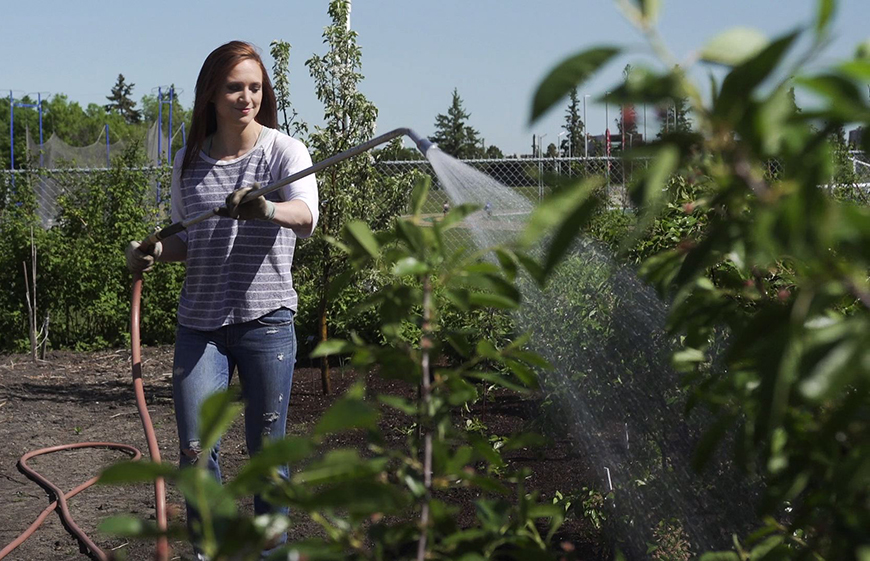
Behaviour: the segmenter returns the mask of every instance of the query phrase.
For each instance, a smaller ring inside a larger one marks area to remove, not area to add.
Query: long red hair
[[[199,153],[207,137],[215,132],[217,127],[216,112],[212,101],[231,70],[239,63],[246,59],[254,60],[260,68],[263,76],[261,105],[255,120],[262,125],[272,128],[277,128],[277,104],[275,94],[265,67],[257,50],[253,45],[242,41],[232,41],[219,47],[210,53],[204,62],[198,76],[195,88],[195,98],[190,131],[187,137],[186,150],[182,164],[181,175],[187,170]]]

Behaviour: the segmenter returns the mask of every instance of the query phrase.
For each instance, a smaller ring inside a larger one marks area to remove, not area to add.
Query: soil
[[[53,352],[36,365],[25,355],[0,356],[0,501],[0,549],[12,541],[35,520],[52,500],[44,490],[17,470],[18,459],[28,451],[67,443],[108,441],[132,445],[149,456],[140,420],[136,410],[130,374],[129,350],[87,353]],[[154,544],[117,538],[98,533],[97,526],[105,517],[127,513],[143,518],[154,518],[153,486],[112,486],[94,485],[68,501],[76,524],[102,548],[133,559],[152,559]],[[541,449],[519,451],[508,457],[510,468],[528,467],[532,473],[526,488],[549,500],[558,491],[570,494],[593,480],[582,460],[566,440],[552,440]],[[179,455],[171,395],[172,346],[144,348],[142,354],[143,375],[149,407],[164,462],[177,463]],[[295,371],[287,433],[307,435],[322,414],[358,376],[354,371],[338,368],[333,369],[333,396],[322,396],[319,370],[301,360]],[[52,453],[32,459],[29,465],[67,492],[97,474],[105,467],[128,457],[123,452],[101,449],[82,449]],[[488,434],[507,435],[526,429],[539,415],[537,401],[498,393],[485,407],[479,405],[465,416],[478,418],[486,425]],[[57,513],[52,513],[34,535],[5,558],[11,560],[85,559],[77,541],[63,527]],[[570,516],[554,541],[556,546],[585,559],[603,558],[600,536],[582,519]],[[242,422],[237,420],[222,440],[221,466],[225,477],[232,478],[247,459]],[[460,507],[459,524],[470,524],[474,517],[473,495],[461,491],[447,499]],[[297,516],[289,536],[293,540],[320,534],[317,524]],[[334,438],[328,445],[365,449],[364,433],[349,433]],[[384,417],[381,426],[400,443],[404,437],[398,429],[407,425],[407,420]],[[365,381],[373,394],[395,391],[390,382],[371,375]],[[181,495],[170,486],[167,496],[170,512],[183,512]],[[184,543],[172,542],[172,559],[189,559],[190,547]],[[250,500],[241,507],[251,511]]]

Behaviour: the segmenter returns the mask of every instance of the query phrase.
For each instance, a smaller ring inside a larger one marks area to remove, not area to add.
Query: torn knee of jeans
[[[182,453],[186,456],[194,460],[195,462],[198,461],[202,453],[201,445],[199,440],[192,440],[188,442],[188,446],[182,449]]]
[[[278,420],[280,416],[277,412],[268,412],[263,415],[263,420],[264,424],[262,432],[263,436],[269,436],[271,433],[272,425]]]

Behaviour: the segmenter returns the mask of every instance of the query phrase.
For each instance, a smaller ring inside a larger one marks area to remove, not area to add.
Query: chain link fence
[[[597,176],[602,179],[610,208],[630,208],[626,187],[641,176],[649,160],[599,157],[575,157],[571,158],[519,158],[462,160],[463,164],[483,173],[535,204],[559,186],[580,179]],[[80,168],[76,169],[37,169],[0,172],[0,205],[23,204],[27,197],[32,197],[43,227],[49,228],[55,224],[60,207],[57,199],[72,191],[83,181],[94,180],[110,173],[112,169],[98,168]],[[436,216],[444,212],[451,202],[428,160],[398,160],[394,161],[380,161],[375,164],[376,171],[388,177],[414,177],[421,173],[432,177],[432,189],[424,212]],[[832,183],[826,187],[849,191],[853,199],[867,201],[870,190],[870,157],[862,152],[851,152],[849,156],[851,170],[845,170],[843,178],[832,178]],[[136,168],[148,178],[151,198],[158,206],[168,198],[170,169],[165,167]],[[767,177],[775,180],[782,172],[781,164],[773,159],[767,165]]]

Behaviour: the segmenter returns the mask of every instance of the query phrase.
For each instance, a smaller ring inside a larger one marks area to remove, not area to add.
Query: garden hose
[[[51,492],[58,499],[43,511],[31,527],[0,551],[0,560],[27,539],[59,504],[64,525],[92,555],[101,561],[109,560],[111,556],[102,551],[74,522],[67,507],[66,499],[71,498],[97,481],[97,477],[91,479],[66,494],[27,465],[27,460],[39,455],[61,450],[90,447],[107,448],[126,451],[132,455],[134,460],[141,458],[141,452],[133,447],[119,443],[96,442],[61,445],[29,452],[18,461],[19,469],[30,478]],[[131,332],[132,375],[137,406],[145,434],[151,460],[157,464],[161,461],[159,448],[145,400],[141,369],[140,311],[141,307],[142,273],[133,273],[130,328]],[[420,137],[409,128],[398,128],[326,159],[270,185],[252,191],[242,200],[241,204],[267,194],[307,176],[400,136],[409,136],[424,156],[432,145],[431,141]],[[139,249],[147,253],[156,243],[181,232],[191,226],[218,214],[225,207],[218,207],[186,220],[174,223],[150,235],[140,244]],[[161,477],[155,481],[155,507],[158,531],[165,532],[167,525],[165,482]],[[159,561],[167,561],[169,553],[168,538],[164,535],[158,538],[155,557]]]
[[[29,452],[20,458],[18,464],[19,470],[53,495],[58,498],[46,508],[26,531],[0,551],[0,559],[2,559],[32,535],[50,513],[60,506],[62,524],[92,556],[101,561],[107,561],[112,557],[98,547],[75,523],[69,511],[66,500],[74,496],[96,482],[98,477],[93,478],[66,493],[30,467],[26,462],[33,457],[58,451],[81,448],[109,448],[128,452],[134,461],[140,459],[142,454],[138,449],[125,444],[106,442],[89,442],[83,443],[60,445]],[[145,398],[141,370],[140,318],[142,273],[134,273],[131,303],[131,332],[132,374],[137,407],[142,422],[151,459],[156,464],[162,460]],[[155,505],[157,529],[165,532],[167,525],[165,489],[165,481],[160,478],[155,481]],[[167,561],[169,556],[168,540],[165,535],[158,538],[155,557],[159,561]]]

